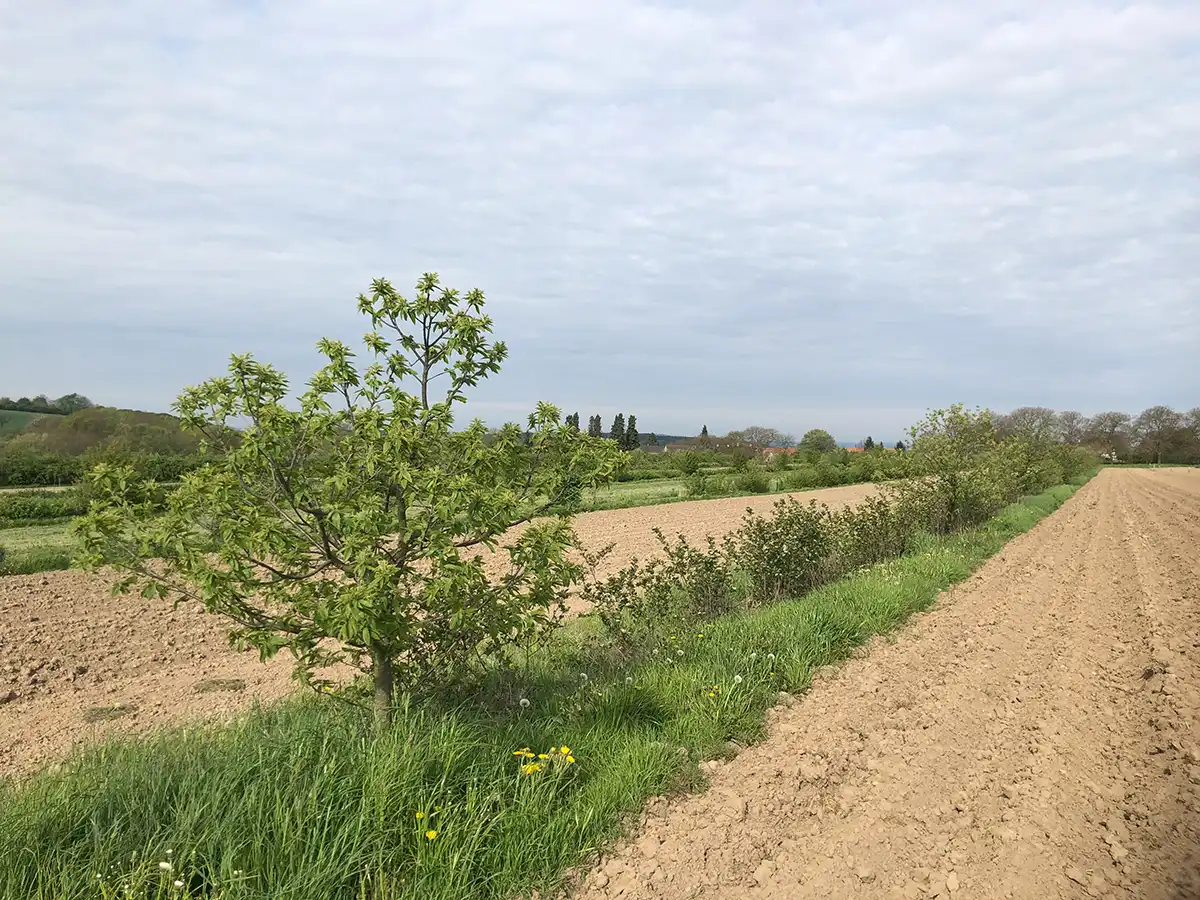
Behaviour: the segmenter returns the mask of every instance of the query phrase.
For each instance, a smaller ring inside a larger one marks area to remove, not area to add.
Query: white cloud
[[[0,14],[0,311],[24,339],[0,360],[0,375],[14,392],[73,388],[121,403],[162,404],[211,350],[184,349],[155,380],[121,375],[101,335],[130,327],[204,329],[212,343],[264,348],[303,375],[312,337],[328,329],[357,334],[349,300],[378,273],[405,285],[432,267],[454,284],[484,286],[514,358],[483,399],[499,410],[523,397],[657,411],[647,428],[682,429],[703,409],[758,415],[792,431],[801,409],[861,410],[861,428],[899,428],[912,409],[957,398],[1002,406],[1032,401],[1086,408],[1196,402],[1184,389],[1200,382],[1196,297],[1200,292],[1200,11],[1192,0],[1141,2],[834,3],[511,2],[422,3],[194,0],[166,5],[137,0],[112,7],[47,2]],[[30,347],[79,340],[67,367]]]

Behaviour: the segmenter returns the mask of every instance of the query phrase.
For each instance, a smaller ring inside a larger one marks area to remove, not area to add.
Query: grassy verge
[[[34,526],[0,529],[0,546],[3,550],[3,557],[0,561],[0,576],[7,575],[28,574],[69,568],[72,557],[78,551],[78,542],[70,530],[70,520],[54,524],[43,524]]]
[[[782,692],[803,691],[817,668],[842,658],[872,635],[893,629],[1072,496],[1075,484],[1021,500],[978,529],[922,542],[917,552],[860,572],[801,598],[718,620],[693,634],[677,634],[650,663],[623,667],[598,649],[587,619],[561,633],[561,639],[482,687],[401,712],[394,730],[372,742],[367,719],[350,707],[302,698],[250,713],[231,726],[206,726],[113,742],[74,755],[62,769],[0,784],[0,898],[168,897],[249,898],[509,898],[553,890],[567,872],[616,835],[624,818],[655,793],[700,783],[697,762],[763,736],[764,712]]]

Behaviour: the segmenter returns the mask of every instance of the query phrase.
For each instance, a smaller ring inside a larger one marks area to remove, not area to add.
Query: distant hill
[[[183,432],[178,418],[167,414],[99,407],[91,407],[66,415],[41,415],[26,413],[2,412],[0,416],[33,416],[18,430],[11,431],[4,443],[9,450],[28,449],[63,456],[78,456],[90,450],[108,448],[124,451],[173,455],[184,455],[196,452],[200,442],[197,436]]]

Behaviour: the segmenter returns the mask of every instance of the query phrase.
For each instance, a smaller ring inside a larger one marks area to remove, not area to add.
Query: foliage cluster
[[[372,326],[363,340],[369,362],[360,368],[349,345],[325,338],[317,345],[326,362],[311,380],[296,409],[288,407],[289,384],[281,372],[246,355],[233,356],[228,375],[187,390],[175,405],[183,424],[216,451],[199,470],[186,474],[160,510],[150,498],[156,491],[128,466],[100,465],[91,476],[97,499],[78,525],[87,565],[115,564],[127,574],[116,589],[140,588],[145,595],[190,597],[232,622],[235,643],[257,648],[265,659],[285,649],[295,658],[297,677],[319,688],[329,687],[319,673],[338,663],[368,671],[374,684],[374,706],[381,725],[390,717],[398,689],[408,693],[462,678],[500,661],[508,649],[536,642],[557,620],[566,591],[581,573],[567,555],[575,540],[567,517],[542,515],[577,503],[581,490],[609,481],[620,463],[613,443],[585,435],[550,404],[540,403],[524,428],[512,423],[491,434],[479,420],[455,432],[454,410],[470,389],[498,370],[508,348],[490,338],[492,323],[478,289],[463,295],[426,274],[409,300],[380,278],[357,304]],[[499,535],[521,523],[529,523],[507,547],[506,570],[490,574],[476,548],[496,548]],[[249,422],[239,433],[230,428],[237,421]]]

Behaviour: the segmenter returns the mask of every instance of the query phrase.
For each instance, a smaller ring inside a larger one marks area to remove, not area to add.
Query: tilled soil
[[[771,737],[727,763],[709,764],[712,785],[704,794],[654,802],[634,838],[586,874],[577,900],[744,898],[1127,898],[1173,900],[1200,897],[1200,734],[1200,471],[1164,469],[1104,471],[1053,516],[1020,538],[898,635],[824,675],[803,699],[774,709]]]
[[[280,657],[263,666],[256,653],[230,651],[220,622],[190,603],[173,610],[167,602],[131,596],[112,598],[105,577],[77,572],[53,572],[40,575],[0,577],[0,776],[25,770],[61,755],[77,741],[201,716],[220,717],[235,713],[255,701],[276,699],[295,689],[289,657]],[[697,543],[710,533],[718,537],[738,526],[747,507],[764,514],[779,497],[769,495],[671,504],[582,514],[574,520],[580,540],[592,551],[614,543],[614,552],[597,568],[599,576],[614,571],[634,556],[645,558],[660,551],[651,529],[659,526],[669,538],[678,533]],[[856,485],[795,494],[800,500],[814,499],[834,507],[854,503],[874,492],[874,485]],[[583,604],[572,599],[571,610],[578,612]],[[508,555],[496,554],[497,570]]]

